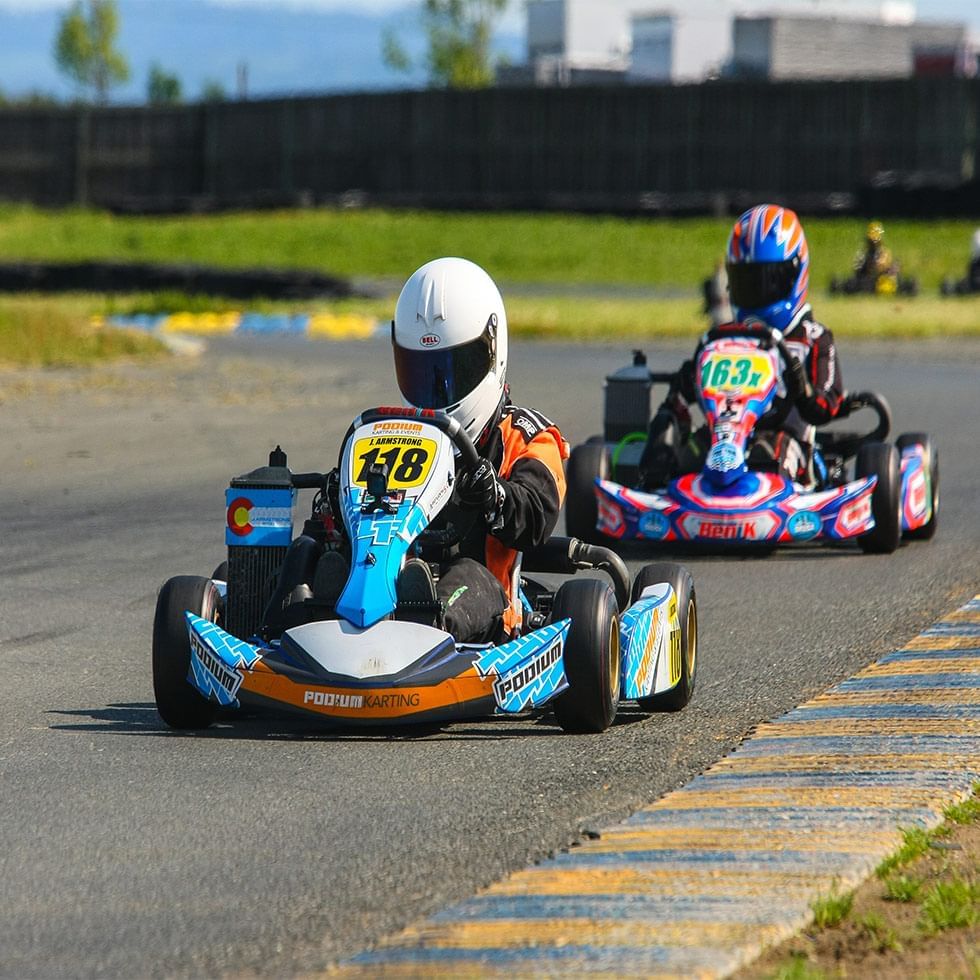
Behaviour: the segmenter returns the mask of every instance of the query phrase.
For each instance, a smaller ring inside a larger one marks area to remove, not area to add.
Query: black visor
[[[727,269],[731,302],[736,306],[745,309],[758,309],[788,298],[791,294],[799,273],[799,257],[795,256],[783,262],[727,263]]]
[[[457,403],[473,391],[493,369],[494,347],[490,323],[481,336],[469,342],[445,349],[411,350],[394,343],[394,357],[397,381],[402,394],[410,405],[422,408],[442,409]]]

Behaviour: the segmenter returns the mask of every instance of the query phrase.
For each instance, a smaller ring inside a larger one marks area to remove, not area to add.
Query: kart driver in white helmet
[[[569,449],[559,430],[539,412],[511,404],[505,379],[508,351],[507,319],[499,290],[484,269],[462,258],[440,258],[425,264],[408,279],[398,299],[391,331],[395,370],[400,393],[410,407],[441,410],[457,420],[475,444],[481,461],[472,473],[461,473],[452,500],[434,526],[455,529],[461,542],[448,553],[428,550],[406,562],[397,585],[400,601],[443,602],[446,629],[459,642],[491,641],[514,634],[522,620],[517,579],[519,553],[544,543],[554,531],[565,494],[563,464]],[[438,580],[434,580],[429,561],[438,566]]]

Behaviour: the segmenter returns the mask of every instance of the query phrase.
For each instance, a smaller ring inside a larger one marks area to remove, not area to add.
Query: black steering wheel
[[[414,420],[431,425],[447,435],[459,452],[462,472],[470,472],[478,466],[479,455],[470,437],[458,421],[447,414],[437,410],[402,407],[379,407],[366,410],[360,413],[351,424],[341,443],[341,453],[348,440],[356,429],[362,425],[401,419]]]
[[[782,381],[786,392],[786,397],[776,399],[771,409],[763,415],[767,427],[778,428],[784,423],[789,413],[805,393],[799,387],[795,374],[789,369],[794,357],[785,344],[782,333],[761,322],[735,323],[712,328],[704,335],[695,356],[695,361],[703,346],[713,341],[735,337],[745,337],[759,341],[764,349],[775,348],[783,361]]]
[[[456,419],[441,411],[403,407],[379,407],[363,411],[355,418],[341,443],[341,452],[354,431],[361,425],[402,419],[419,421],[432,426],[447,435],[459,453],[458,473],[472,473],[479,464],[479,455],[471,438]],[[427,528],[420,533],[417,541],[442,548],[450,548],[459,543],[462,537],[460,530],[451,524],[445,529]]]

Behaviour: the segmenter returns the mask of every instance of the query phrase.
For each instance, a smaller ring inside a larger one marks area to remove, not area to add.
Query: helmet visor
[[[493,369],[493,346],[489,330],[478,338],[463,344],[442,350],[411,350],[394,344],[394,357],[397,381],[400,391],[408,403],[419,408],[443,409],[459,402],[474,390]]]
[[[799,273],[799,257],[795,257],[781,262],[729,263],[727,269],[731,301],[735,306],[746,309],[760,308],[788,298],[791,294]]]

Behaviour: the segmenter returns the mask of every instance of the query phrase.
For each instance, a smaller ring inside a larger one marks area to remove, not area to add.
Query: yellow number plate
[[[701,387],[704,392],[739,392],[746,395],[754,394],[768,389],[773,373],[772,361],[765,354],[734,354],[720,353],[711,353],[701,364]]]
[[[376,464],[386,464],[388,468],[387,487],[391,490],[409,490],[421,486],[427,479],[437,451],[437,445],[434,440],[400,435],[392,436],[379,435],[359,439],[355,444],[352,463],[352,481],[356,486],[366,487],[369,467]]]

